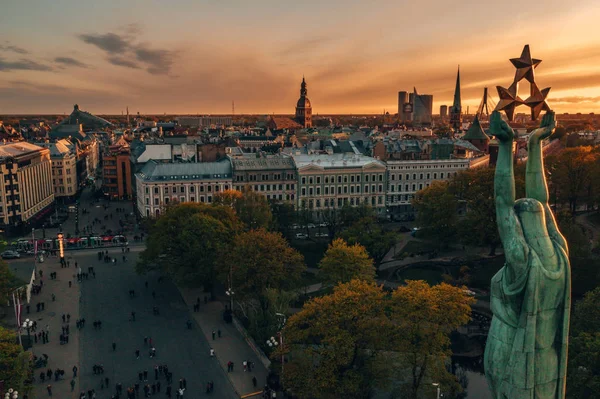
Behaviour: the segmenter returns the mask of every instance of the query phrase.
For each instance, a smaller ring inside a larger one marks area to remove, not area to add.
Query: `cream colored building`
[[[54,192],[52,182],[52,169],[49,149],[25,142],[0,145],[0,172],[2,176],[3,188],[0,192],[0,221],[5,226],[15,227],[34,220],[49,209],[54,201]]]
[[[257,157],[257,154],[245,154],[241,156],[230,156],[233,167],[234,190],[242,191],[245,187],[249,187],[254,191],[264,195],[269,201],[296,203],[296,187],[297,183],[296,170],[293,159],[289,156],[281,155],[269,155]]]
[[[77,193],[78,183],[77,171],[76,167],[77,163],[77,158],[75,145],[65,139],[54,142],[36,143],[36,145],[49,149],[52,165],[52,179],[55,198],[66,197],[71,197]]]
[[[232,167],[229,158],[219,162],[191,163],[159,163],[153,160],[148,161],[139,173],[135,173],[137,202],[137,208],[140,215],[144,217],[158,217],[165,206],[173,202],[189,202],[212,203],[214,195],[224,191],[232,189]]]
[[[338,154],[292,155],[298,172],[298,189],[296,206],[300,209],[311,209],[317,214],[321,211],[332,208],[340,208],[345,204],[352,206],[365,204],[377,209],[380,214],[385,214],[385,202],[387,182],[386,173],[386,165],[380,161],[368,156],[347,153]]]

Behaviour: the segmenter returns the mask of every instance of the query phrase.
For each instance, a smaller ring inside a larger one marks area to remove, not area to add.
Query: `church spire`
[[[307,84],[306,84],[304,76],[303,75],[303,79],[301,85],[300,96],[307,96]]]
[[[461,129],[462,117],[461,92],[460,94],[460,65],[458,68],[454,95],[454,99],[453,104],[450,110],[450,124],[454,131],[458,131]]]

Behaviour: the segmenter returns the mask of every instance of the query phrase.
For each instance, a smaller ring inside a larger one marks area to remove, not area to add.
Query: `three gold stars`
[[[550,107],[545,100],[551,88],[540,90],[535,82],[535,75],[534,70],[541,62],[541,60],[532,58],[530,52],[529,45],[525,45],[520,58],[509,59],[516,69],[515,77],[511,86],[507,89],[501,86],[497,86],[498,93],[501,98],[495,110],[504,111],[511,122],[513,120],[515,108],[521,105],[525,105],[530,107],[532,121],[537,119],[542,110],[550,111]],[[525,78],[530,84],[530,95],[524,102],[518,95],[518,88],[519,82]]]

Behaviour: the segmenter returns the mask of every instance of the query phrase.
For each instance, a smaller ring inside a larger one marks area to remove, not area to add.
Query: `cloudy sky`
[[[314,113],[396,113],[398,90],[417,91],[434,95],[434,109],[451,102],[457,66],[460,64],[463,87],[463,108],[476,109],[485,85],[496,96],[495,85],[509,86],[515,72],[508,59],[519,57],[524,44],[530,44],[533,57],[544,60],[535,71],[539,87],[553,87],[547,101],[558,112],[597,112],[600,99],[600,36],[598,29],[600,2],[596,0],[547,0],[533,1],[511,0],[410,0],[101,0],[1,0],[0,23],[0,113],[70,113],[74,102],[90,112],[120,114],[128,105],[131,113],[230,113],[233,99],[237,113],[293,113],[302,75],[306,76]],[[527,97],[528,85],[521,85],[521,96]]]

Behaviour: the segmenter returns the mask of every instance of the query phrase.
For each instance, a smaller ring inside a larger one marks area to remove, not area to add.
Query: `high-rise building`
[[[446,105],[441,105],[440,108],[440,117],[443,119],[447,117],[448,110],[448,106]]]
[[[409,99],[409,94],[405,91],[399,91],[398,94],[398,116],[401,123],[407,122],[412,120],[412,105]]]
[[[312,127],[312,107],[310,101],[307,96],[307,86],[304,77],[301,84],[300,97],[297,103],[296,108],[295,118],[297,122],[306,128]]]
[[[456,131],[461,130],[462,116],[461,96],[460,89],[460,69],[458,69],[455,88],[453,104],[450,108],[450,124],[452,128]]]
[[[433,99],[433,95],[422,94],[418,94],[415,87],[414,89],[413,100],[413,122],[417,124],[427,125],[431,124],[432,120]]]

